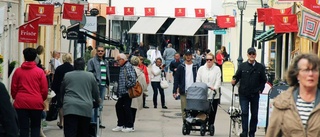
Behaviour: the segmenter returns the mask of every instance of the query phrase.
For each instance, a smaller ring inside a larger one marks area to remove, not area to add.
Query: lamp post
[[[239,56],[237,60],[238,60],[238,65],[239,65],[243,62],[242,53],[242,31],[243,15],[243,10],[245,10],[247,3],[247,1],[242,0],[238,0],[237,3],[238,8],[240,11],[240,36],[239,40],[240,38],[239,43]]]
[[[265,45],[265,44],[264,40],[262,43],[261,50],[261,64],[264,65],[265,65],[264,60]],[[261,4],[262,8],[266,8],[269,6],[267,4],[268,0],[261,0]],[[263,32],[261,33],[265,32],[266,26],[264,22],[263,23]]]

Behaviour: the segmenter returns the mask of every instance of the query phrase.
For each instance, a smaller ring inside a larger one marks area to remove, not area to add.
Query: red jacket
[[[148,74],[148,70],[146,66],[143,64],[142,65],[138,65],[139,68],[143,70],[146,80],[146,83],[149,84],[150,82]]]
[[[35,62],[24,62],[14,73],[12,78],[11,91],[12,98],[14,99],[14,108],[19,109],[43,110],[44,108],[44,100],[46,100],[48,93],[48,86],[46,76],[43,70],[37,67]]]
[[[216,54],[216,62],[218,65],[222,65],[223,63],[223,58],[224,60],[223,54],[219,53],[220,54]]]

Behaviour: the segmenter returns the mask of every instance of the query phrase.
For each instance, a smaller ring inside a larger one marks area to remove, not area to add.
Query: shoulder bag
[[[130,98],[134,98],[139,97],[142,93],[142,87],[140,83],[138,82],[138,78],[136,73],[136,82],[135,86],[132,87],[128,89],[128,93]],[[126,68],[124,68],[124,72],[126,79],[127,82],[128,80],[126,73]]]

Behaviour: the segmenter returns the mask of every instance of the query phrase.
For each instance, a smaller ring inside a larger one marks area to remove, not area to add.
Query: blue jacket
[[[174,76],[174,84],[173,93],[177,93],[177,89],[179,88],[179,93],[183,95],[185,94],[185,67],[186,67],[185,64],[180,64],[178,67],[176,72]],[[197,71],[199,67],[198,65],[194,64],[193,65],[192,69],[193,71],[193,80],[195,83],[196,79]]]

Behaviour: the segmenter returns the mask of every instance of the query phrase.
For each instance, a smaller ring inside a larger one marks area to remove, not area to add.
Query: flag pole
[[[16,29],[19,29],[20,27],[30,23],[41,18],[42,17],[38,17],[36,18],[35,18],[17,27]]]

